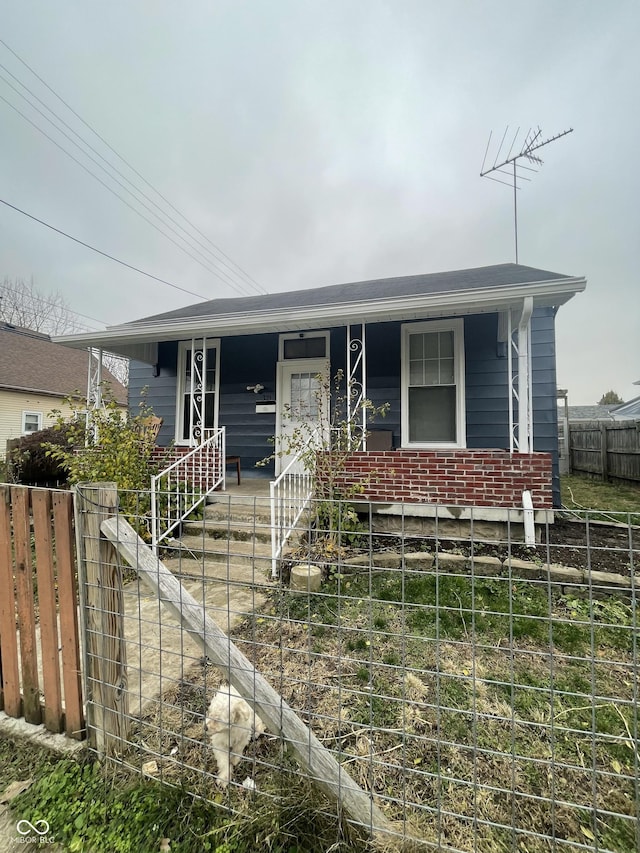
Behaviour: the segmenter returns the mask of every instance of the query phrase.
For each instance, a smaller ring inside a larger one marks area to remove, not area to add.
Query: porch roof
[[[203,336],[212,337],[293,331],[323,327],[343,326],[347,323],[421,319],[501,311],[520,307],[525,297],[532,297],[534,306],[559,306],[586,287],[586,279],[511,263],[470,269],[374,280],[249,297],[216,299],[111,327],[104,331],[62,336],[54,339],[71,347],[98,347],[152,363],[157,342]]]

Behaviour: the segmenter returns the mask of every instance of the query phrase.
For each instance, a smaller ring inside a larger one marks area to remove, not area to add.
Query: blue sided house
[[[319,377],[342,371],[354,392],[349,398],[353,416],[360,419],[362,398],[390,406],[385,420],[364,426],[366,437],[350,462],[349,476],[356,480],[374,461],[395,473],[369,486],[366,498],[385,503],[504,508],[521,507],[523,490],[530,492],[535,509],[549,509],[559,505],[555,324],[557,310],[586,287],[586,279],[512,263],[477,268],[366,281],[248,297],[215,299],[96,331],[57,339],[70,346],[104,349],[131,358],[129,406],[136,411],[142,389],[147,388],[147,401],[163,422],[156,441],[178,461],[207,444],[215,450],[208,458],[216,473],[208,488],[223,488],[227,460],[238,458],[244,477],[282,477],[292,460],[281,456],[264,469],[255,466],[272,452],[271,438],[317,417]]]

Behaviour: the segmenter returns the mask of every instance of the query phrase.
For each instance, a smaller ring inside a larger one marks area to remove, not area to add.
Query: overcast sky
[[[573,404],[591,404],[612,387],[626,400],[639,394],[640,362],[638,107],[640,4],[636,1],[557,0],[474,2],[422,0],[208,0],[89,3],[84,0],[6,0],[0,38],[199,230],[189,251],[216,272],[211,240],[268,292],[514,261],[512,194],[507,187],[478,177],[488,138],[540,126],[544,139],[571,127],[575,132],[543,149],[544,165],[518,197],[520,263],[588,278],[587,291],[571,300],[558,314],[558,382]],[[153,228],[0,99],[0,198],[101,250],[208,299],[250,292],[256,286],[226,267],[219,278]],[[196,298],[132,272],[0,205],[0,279],[33,278],[40,291],[61,291],[73,309],[109,325],[193,303]],[[132,181],[186,228],[190,227],[99,140],[1,43],[0,94],[181,245],[180,233],[173,234],[48,123],[7,84],[20,88],[14,75],[126,175],[120,182]]]

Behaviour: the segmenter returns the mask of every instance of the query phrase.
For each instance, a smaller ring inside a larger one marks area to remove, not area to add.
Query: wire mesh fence
[[[124,521],[120,518],[111,535],[120,558],[111,558],[114,597],[96,599],[92,587],[105,586],[85,569],[81,574],[85,638],[89,726],[107,725],[108,712],[119,718],[110,759],[246,816],[267,802],[307,803],[311,796],[318,814],[343,817],[367,831],[383,826],[388,837],[450,851],[639,850],[638,575],[640,532],[623,513],[612,524],[589,514],[538,525],[536,548],[525,547],[518,514],[487,525],[470,511],[463,524],[449,508],[418,522],[407,513],[382,520],[369,506],[327,501],[311,506],[276,579],[272,579],[269,494],[242,495],[221,495],[152,556],[140,539],[123,559]],[[286,708],[312,731],[314,740],[286,737]],[[323,786],[312,752],[338,767],[335,788]],[[351,784],[363,792],[369,812],[354,810],[347,795]],[[250,706],[226,687],[227,667]],[[226,636],[207,634],[206,617],[213,619]],[[100,682],[109,671],[116,697]],[[129,512],[129,521],[143,531],[144,520]],[[91,637],[118,641],[98,649]],[[276,693],[262,692],[262,677]],[[216,662],[207,651],[215,640]],[[175,587],[163,581],[166,568]],[[97,599],[106,612],[95,613]]]

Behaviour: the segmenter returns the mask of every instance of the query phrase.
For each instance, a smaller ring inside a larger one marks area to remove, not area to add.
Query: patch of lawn
[[[145,779],[87,760],[80,762],[63,759],[41,775],[31,788],[11,803],[16,817],[32,821],[47,820],[57,841],[70,851],[87,851],[101,853],[158,853],[163,839],[169,839],[171,853],[250,853],[263,847],[274,853],[319,853],[331,847],[337,851],[364,851],[365,846],[356,835],[322,810],[310,787],[299,784],[293,785],[295,796],[257,802],[249,795],[239,798],[236,813],[196,798],[180,788]]]
[[[571,509],[626,513],[632,513],[631,523],[640,525],[640,486],[633,483],[617,482],[607,482],[591,477],[576,475],[562,475],[561,480],[561,496],[563,505]],[[626,522],[626,518],[620,517],[619,521]]]
[[[11,782],[20,781],[35,777],[38,772],[44,769],[51,769],[61,759],[59,755],[43,747],[34,745],[31,741],[23,739],[14,739],[0,734],[0,794]]]
[[[506,579],[475,580],[467,576],[425,574],[421,576],[408,578],[404,582],[396,575],[375,577],[373,595],[390,602],[400,602],[403,594],[407,617],[407,625],[411,632],[422,637],[446,639],[462,639],[480,635],[487,640],[525,641],[547,646],[551,642],[555,648],[568,654],[577,655],[604,648],[630,648],[633,639],[631,628],[633,623],[631,607],[616,599],[589,602],[567,597],[553,596],[550,603],[547,591],[543,586],[521,581],[513,583]]]

